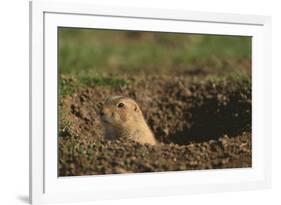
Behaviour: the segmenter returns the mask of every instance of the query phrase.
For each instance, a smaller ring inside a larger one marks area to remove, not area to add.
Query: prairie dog
[[[154,145],[156,144],[156,140],[152,132],[147,124],[139,107],[137,103],[132,99],[127,97],[119,96],[113,96],[106,99],[100,113],[101,119],[104,125],[105,129],[105,137],[112,140],[120,138],[127,138],[133,140],[142,144],[147,144]]]

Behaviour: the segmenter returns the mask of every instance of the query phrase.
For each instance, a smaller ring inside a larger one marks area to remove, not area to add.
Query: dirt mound
[[[59,142],[59,176],[135,172],[220,168],[251,167],[251,85],[249,80],[243,79],[212,79],[200,81],[195,79],[189,79],[185,77],[149,76],[150,77],[124,78],[127,83],[117,86],[101,86],[94,82],[87,88],[80,90],[72,95],[60,99]],[[103,140],[103,130],[98,113],[104,99],[111,95],[122,95],[134,98],[139,104],[150,127],[161,144],[157,146],[143,146],[133,142],[125,141],[108,142]]]
[[[248,133],[243,133],[242,135],[232,138],[225,136],[216,141],[212,140],[202,143],[193,143],[188,145],[166,144],[162,144],[154,146],[145,145],[141,145],[132,141],[122,141],[86,140],[71,138],[66,141],[59,139],[60,161],[59,166],[60,176],[92,175],[97,174],[129,173],[166,171],[171,171],[225,168],[251,167],[251,135]]]

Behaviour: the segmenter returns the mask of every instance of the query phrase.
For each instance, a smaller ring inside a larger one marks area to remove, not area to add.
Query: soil
[[[251,84],[249,80],[224,78],[219,80],[186,78],[183,74],[176,76],[152,76],[124,77],[128,83],[120,86],[102,86],[93,84],[77,91],[73,94],[60,98],[59,107],[60,116],[59,123],[59,176],[72,176],[101,174],[124,173],[169,171],[251,167],[251,112]],[[98,114],[104,99],[112,95],[121,95],[131,97],[137,101],[144,114],[146,120],[159,142],[157,146],[143,145],[128,140],[106,141],[103,137],[103,128]],[[72,81],[66,78],[61,78],[67,82]]]

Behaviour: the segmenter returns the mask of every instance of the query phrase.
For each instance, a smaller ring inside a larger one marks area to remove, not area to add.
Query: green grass
[[[81,83],[88,86],[95,86],[93,85],[100,86],[106,86],[113,87],[122,86],[128,84],[128,81],[123,79],[117,79],[108,77],[104,77],[94,78],[96,77],[90,78],[88,77],[87,79],[86,77],[81,79]]]
[[[85,76],[78,78],[66,76],[62,75],[60,79],[59,88],[60,95],[64,96],[69,95],[70,95],[75,92],[80,88],[96,86],[100,86],[113,87],[113,88],[123,86],[129,84],[129,80],[121,79],[110,77],[106,77],[98,76],[100,77],[89,76]]]
[[[188,71],[200,70],[214,75],[221,76],[228,75],[234,73],[242,73],[242,75],[249,75],[251,62],[251,37],[227,36],[204,35],[167,33],[145,32],[136,32],[88,29],[59,28],[59,74],[73,78],[73,82],[68,82],[60,81],[60,90],[63,95],[73,93],[80,86],[91,86],[95,85],[104,86],[110,86],[114,87],[128,83],[115,77],[121,74],[132,75],[137,75],[142,74],[146,75],[163,73],[171,75]]]

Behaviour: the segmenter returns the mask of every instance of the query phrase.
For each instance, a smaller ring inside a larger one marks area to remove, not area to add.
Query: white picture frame
[[[193,12],[181,10],[168,10],[145,8],[131,8],[100,6],[88,4],[34,1],[30,3],[30,129],[30,201],[33,205],[54,202],[66,202],[133,197],[155,196],[228,191],[236,191],[254,189],[267,188],[271,187],[271,59],[271,17],[262,16],[214,13],[202,12]],[[57,28],[61,26],[69,27],[100,28],[130,30],[162,31],[190,33],[252,36],[252,80],[253,112],[252,116],[253,150],[252,168],[220,170],[192,171],[112,175],[58,178],[57,169],[57,80]]]

